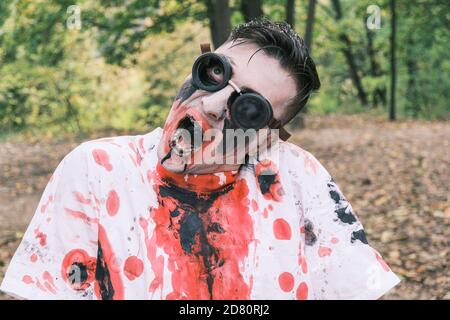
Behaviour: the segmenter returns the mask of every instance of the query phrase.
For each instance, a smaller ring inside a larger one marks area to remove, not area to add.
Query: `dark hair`
[[[284,125],[290,121],[306,104],[311,93],[320,88],[320,83],[315,64],[310,56],[303,39],[292,29],[290,25],[284,22],[273,22],[265,18],[258,18],[247,23],[241,24],[233,29],[227,41],[233,41],[238,45],[242,43],[253,43],[259,46],[268,56],[276,58],[284,69],[292,74],[296,82],[298,92],[289,104],[287,114],[285,119],[280,119]]]

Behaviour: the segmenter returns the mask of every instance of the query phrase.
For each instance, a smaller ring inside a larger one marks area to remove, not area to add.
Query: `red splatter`
[[[334,237],[331,239],[331,243],[333,244],[337,244],[339,241],[340,240],[336,237]]]
[[[105,150],[101,149],[94,149],[92,152],[93,157],[96,163],[101,166],[105,168],[108,172],[112,171],[113,168],[110,162],[109,156]]]
[[[90,205],[91,205],[91,199],[88,199],[83,196],[84,195],[77,191],[74,191],[74,194],[77,201],[83,204]]]
[[[306,274],[308,272],[307,265],[306,257],[303,254],[301,242],[299,240],[299,248],[298,259],[298,263],[301,268],[302,272]]]
[[[131,256],[126,259],[124,267],[124,272],[127,278],[131,281],[141,276],[144,266],[142,260],[135,256]]]
[[[64,208],[65,212],[76,218],[83,220],[85,223],[89,224],[93,223],[95,224],[99,222],[98,218],[93,218],[89,217],[86,213],[80,211],[76,211],[68,208]]]
[[[317,171],[318,165],[317,161],[308,153],[305,151],[303,152],[304,160],[304,166],[307,172],[311,173],[315,175]]]
[[[130,155],[130,157],[135,165],[136,166],[140,166],[142,161],[142,158],[137,149],[135,145],[131,142],[130,141],[128,145],[133,152],[133,155]],[[134,155],[134,159],[133,157]]]
[[[115,190],[111,190],[108,195],[107,199],[106,204],[107,211],[110,216],[112,216],[116,215],[119,209],[120,205],[120,200],[118,194]]]
[[[57,289],[53,281],[53,278],[48,271],[45,271],[43,274],[43,279],[45,280],[44,285],[47,289],[48,290],[54,294],[56,294]]]
[[[385,271],[388,272],[390,271],[390,268],[383,259],[379,253],[375,250],[374,251],[375,255],[377,260]]]
[[[318,250],[318,253],[319,257],[323,257],[328,256],[332,253],[332,249],[328,247],[326,247],[320,246]]]
[[[46,239],[47,239],[47,235],[42,232],[41,232],[37,229],[34,230],[35,236],[36,237],[34,238],[39,239],[39,243],[41,246],[45,246],[47,244]]]
[[[46,212],[48,205],[53,201],[53,197],[51,194],[48,198],[47,202],[42,205],[41,208],[41,213],[45,213],[45,210]]]
[[[40,283],[39,279],[36,278],[36,285],[38,288],[39,289],[44,292],[45,292],[47,291],[44,286]]]
[[[24,277],[23,275],[22,282],[26,283],[24,284],[30,284],[35,282],[33,281],[31,276],[27,275],[25,275]]]
[[[283,272],[285,273],[280,274],[278,279],[280,287],[283,291],[288,292],[292,290],[294,286],[294,278],[292,274],[288,272]]]
[[[271,203],[270,205],[269,203],[268,208],[270,211],[273,211],[273,207]]]
[[[296,292],[296,296],[297,300],[307,300],[308,296],[308,287],[306,283],[305,282],[301,282],[298,287]]]
[[[98,232],[99,245],[102,251],[102,257],[108,269],[109,275],[109,279],[105,279],[110,283],[114,292],[111,298],[114,300],[124,300],[124,288],[120,274],[121,271],[119,263],[108,238],[105,230],[103,226],[99,223],[99,234]],[[94,290],[96,294],[99,299],[102,297],[102,293],[100,284],[97,280],[94,286]]]
[[[267,208],[264,208],[263,212],[263,216],[264,218],[268,218],[268,212]]]
[[[30,261],[34,263],[35,262],[36,262],[38,258],[36,254],[34,252],[30,257]]]
[[[174,190],[169,186],[167,181],[156,175],[154,187],[158,195],[159,207],[151,209],[150,216],[154,224],[154,231],[149,239],[148,222],[145,218],[140,218],[140,225],[143,229],[146,236],[147,256],[156,275],[149,288],[150,292],[163,287],[164,258],[156,254],[157,247],[162,248],[167,255],[167,270],[171,273],[172,291],[164,298],[169,299],[250,299],[250,284],[245,281],[242,273],[242,265],[245,258],[248,254],[249,244],[254,240],[253,231],[253,223],[249,211],[250,202],[247,197],[248,189],[245,180],[237,180],[232,188],[216,190],[220,187],[218,177],[214,175],[199,175],[195,177],[188,176],[185,182],[184,175],[175,176],[169,173],[170,181],[180,181],[183,187],[187,184],[196,183],[196,189],[211,190],[215,192],[196,193],[183,189],[187,192],[180,195],[193,199],[197,206],[193,211],[184,205],[187,200],[179,198],[180,194],[176,193],[180,185]],[[190,234],[190,227],[195,227],[198,232],[192,232],[186,243],[186,232]],[[233,176],[226,174],[227,182]],[[161,190],[165,190],[163,196]]]
[[[68,252],[65,256],[62,263],[61,270],[61,275],[64,281],[65,281],[70,285],[72,289],[77,290],[83,290],[88,288],[95,279],[95,272],[97,263],[96,258],[89,256],[85,250],[79,249],[75,249]]]
[[[144,146],[144,137],[140,137],[142,138],[139,138],[138,142],[139,148],[143,155],[144,154],[146,153]]]
[[[274,220],[273,227],[273,231],[276,239],[281,240],[290,240],[291,238],[291,229],[288,222],[285,220],[281,218]]]
[[[258,211],[258,204],[255,199],[252,199],[251,201],[251,205],[254,212]]]

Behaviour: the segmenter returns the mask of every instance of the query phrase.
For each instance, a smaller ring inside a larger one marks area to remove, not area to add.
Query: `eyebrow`
[[[262,94],[256,90],[250,87],[246,86],[241,86],[243,87],[239,87],[241,91],[248,92],[250,92],[258,94],[265,98],[265,95]],[[229,61],[232,66],[237,67],[234,61],[230,56],[224,55]]]

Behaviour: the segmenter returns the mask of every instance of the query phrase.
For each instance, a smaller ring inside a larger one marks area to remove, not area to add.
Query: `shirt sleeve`
[[[347,200],[328,172],[312,155],[308,155],[315,172],[314,177],[310,177],[308,181],[308,187],[304,196],[306,200],[303,226],[301,230],[305,244],[305,256],[310,274],[312,296],[316,299],[377,299],[400,282],[399,278],[394,274],[378,252],[370,246],[365,234],[363,226],[353,210],[351,205]]]
[[[93,284],[95,276],[96,259],[98,244],[98,206],[99,202],[92,189],[89,179],[89,164],[82,144],[69,153],[59,164],[47,185],[44,191],[37,208],[21,242],[10,263],[0,288],[4,292],[20,299],[95,299]]]

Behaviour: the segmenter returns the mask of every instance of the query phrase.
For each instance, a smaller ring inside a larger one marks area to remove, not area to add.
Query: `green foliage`
[[[49,135],[65,132],[85,132],[102,129],[142,131],[155,126],[161,126],[179,88],[190,71],[193,61],[199,54],[199,43],[210,41],[209,24],[205,0],[165,1],[148,0],[112,1],[81,0],[76,2],[81,8],[82,30],[70,30],[66,24],[69,14],[66,9],[75,3],[66,0],[2,0],[0,6],[0,132],[3,137],[8,132],[24,130],[36,130]],[[388,0],[377,1],[381,11],[381,29],[368,33],[365,24],[367,16],[366,10],[373,0],[340,0],[343,16],[338,22],[330,1],[317,1],[314,26],[312,55],[318,66],[322,87],[319,93],[314,94],[309,104],[310,112],[318,114],[338,112],[344,113],[365,112],[385,113],[389,96],[389,53],[390,19]],[[449,31],[449,4],[445,1],[426,1],[398,1],[398,89],[397,96],[400,116],[433,119],[449,119],[450,60],[448,47]],[[358,100],[356,88],[349,75],[348,64],[342,51],[349,47],[369,101],[365,106]],[[266,15],[275,20],[283,20],[285,16],[285,0],[267,0],[262,7]],[[304,36],[309,0],[296,0],[296,30]],[[232,26],[244,21],[240,10],[241,0],[230,0]],[[339,38],[341,34],[347,35],[351,42],[350,47]],[[372,55],[369,54],[369,36],[371,37]]]

